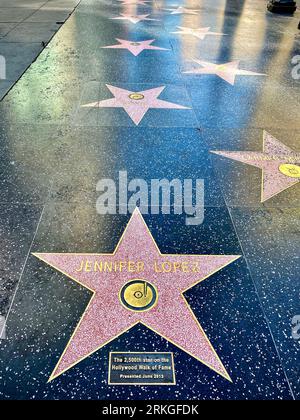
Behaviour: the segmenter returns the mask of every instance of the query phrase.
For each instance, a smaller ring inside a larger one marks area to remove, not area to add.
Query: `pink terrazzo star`
[[[181,7],[176,8],[178,9],[170,9],[166,8],[162,10],[171,11],[171,14],[175,15],[176,14],[186,14],[197,15],[199,11],[200,10],[194,9],[190,9],[179,6]]]
[[[127,20],[132,23],[135,24],[139,23],[141,21],[157,21],[157,19],[149,18],[148,19],[149,14],[141,15],[134,15],[122,13],[121,12],[120,16],[111,18],[109,19],[116,20]]]
[[[109,99],[84,105],[82,107],[107,108],[124,108],[124,109],[135,124],[138,125],[150,108],[159,109],[190,109],[190,108],[158,99],[159,96],[165,88],[165,86],[155,88],[139,92],[133,92],[110,85],[106,85],[107,87],[114,96],[114,98]]]
[[[200,10],[194,9],[187,9],[184,7],[181,6],[176,9],[162,9],[171,12],[171,15],[197,15],[199,11]]]
[[[300,179],[300,153],[296,153],[291,149],[280,142],[270,134],[264,131],[264,143],[263,152],[239,152],[217,151],[211,152],[261,169],[263,170],[262,193],[261,201],[264,202],[275,196],[298,183]]]
[[[121,4],[126,5],[144,5],[148,6],[149,0],[118,0]]]
[[[189,74],[213,74],[218,76],[233,86],[235,83],[236,76],[240,75],[245,76],[266,76],[265,74],[239,69],[239,65],[240,61],[239,60],[222,64],[216,64],[200,60],[194,59],[192,61],[202,66],[203,67],[184,72],[182,73]]]
[[[35,256],[93,292],[93,296],[53,373],[50,380],[54,379],[110,342],[140,322],[230,381],[228,373],[217,355],[183,295],[185,291],[216,273],[239,258],[239,256],[210,255],[162,255],[159,250],[140,212],[136,209],[116,249],[114,254],[56,254],[52,253],[34,254]],[[121,303],[120,292],[128,283],[137,279],[141,279],[152,284],[157,290],[157,303],[145,312],[138,312],[128,309]],[[134,262],[143,262],[144,266],[142,272],[134,272]],[[164,263],[176,267],[170,272],[159,272]],[[105,263],[117,267],[110,271],[103,269]],[[123,270],[119,269],[119,262],[123,262]],[[129,261],[132,265],[130,270]],[[102,270],[98,269],[102,265]]]
[[[215,36],[222,36],[226,35],[226,34],[215,32],[210,31],[210,27],[203,28],[199,28],[193,29],[194,28],[184,27],[178,26],[179,31],[172,32],[170,33],[184,35],[189,35],[194,36],[201,40],[204,40],[208,35]]]
[[[103,47],[101,48],[116,49],[126,49],[130,51],[134,56],[138,56],[142,51],[147,50],[168,50],[168,49],[155,46],[151,45],[155,40],[156,39],[141,41],[132,41],[128,40],[116,39],[119,43],[119,44]]]

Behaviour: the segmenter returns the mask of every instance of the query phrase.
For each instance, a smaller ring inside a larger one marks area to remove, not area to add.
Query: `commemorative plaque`
[[[108,385],[176,385],[173,353],[139,352],[110,352],[109,375]]]

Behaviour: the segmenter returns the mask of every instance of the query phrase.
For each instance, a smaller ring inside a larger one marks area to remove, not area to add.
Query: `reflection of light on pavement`
[[[125,3],[124,7],[124,11],[123,9],[122,13],[127,14],[134,16],[138,14],[137,7],[137,5],[133,4],[128,4],[126,5]]]
[[[276,73],[276,78],[277,82],[282,81],[284,84],[286,77],[286,71],[287,63],[289,63],[291,56],[294,50],[294,44],[295,40],[288,30],[289,26],[293,28],[294,22],[292,18],[289,22],[288,18],[285,23],[285,28],[284,32],[278,31],[278,37],[276,49],[272,50],[272,54],[268,60],[268,65],[262,71],[267,74],[272,74]],[[284,114],[283,108],[279,108],[273,105],[274,98],[278,98],[275,95],[276,90],[272,82],[268,83],[267,79],[266,81],[261,87],[260,94],[257,98],[256,109],[256,115],[253,119],[258,120],[260,115],[264,115],[267,106],[266,103],[266,98],[270,99],[268,105],[272,107],[272,115],[274,121],[290,121],[290,110],[287,106]],[[261,29],[257,26],[258,22],[255,22],[255,32],[260,33],[263,37],[263,26],[264,28],[264,36],[261,40],[261,43],[253,43],[252,46],[253,50],[257,47],[257,58],[265,57],[266,51],[267,35],[269,28],[268,24],[263,19],[261,22]]]
[[[2,316],[0,316],[0,339],[4,339],[6,338],[5,329],[5,318]]]
[[[83,90],[81,84],[75,89],[75,83],[82,78],[82,70],[81,63],[75,58],[69,61],[61,60],[57,61],[58,57],[63,56],[65,49],[65,44],[61,40],[55,44],[55,53],[49,52],[47,60],[47,76],[27,73],[28,80],[20,85],[19,94],[16,101],[12,97],[12,112],[16,117],[26,121],[32,120],[32,111],[37,109],[36,101],[38,100],[39,115],[50,115],[54,121],[70,107],[70,101],[74,99],[74,103],[81,93],[76,90]],[[54,173],[55,191],[60,190],[67,191],[70,202],[77,203],[73,205],[76,217],[70,218],[66,224],[62,215],[59,220],[55,220],[55,229],[64,229],[65,235],[69,235],[70,240],[74,241],[79,237],[84,237],[87,231],[93,236],[89,220],[95,215],[93,207],[84,204],[89,198],[89,194],[93,193],[94,186],[98,180],[98,171],[102,169],[105,163],[95,154],[93,149],[87,149],[84,138],[75,143],[73,137],[63,134],[68,159],[63,159],[60,165],[61,179]],[[9,140],[8,157],[10,161],[14,161],[22,170],[23,177],[17,177],[17,188],[25,193],[32,191],[33,185],[30,176],[33,167],[35,176],[53,173],[53,161],[49,159],[38,160],[36,151],[42,149],[45,154],[52,153],[55,146],[51,134],[40,139],[37,132],[34,136],[35,141],[12,141],[17,135],[17,127],[8,132]],[[68,41],[69,48],[75,50],[81,41],[78,28],[79,20],[75,16],[67,22],[69,34]],[[80,171],[69,170],[68,161],[80,162]],[[91,227],[95,230],[101,230],[101,218]],[[42,97],[36,93],[40,92],[52,92]],[[90,178],[95,180],[94,185],[91,185]],[[64,96],[62,87],[66,89]],[[101,80],[101,74],[99,70],[99,77]],[[59,211],[56,207],[53,211]],[[32,86],[35,90],[32,93]]]

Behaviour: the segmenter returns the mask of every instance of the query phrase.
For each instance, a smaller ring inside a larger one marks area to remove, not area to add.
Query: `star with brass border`
[[[108,46],[107,46],[101,48],[108,49],[126,49],[131,52],[134,56],[138,56],[139,54],[145,50],[156,50],[167,51],[168,49],[152,45],[153,42],[155,42],[155,39],[140,41],[133,41],[116,38],[116,39],[119,43],[119,44]]]
[[[165,90],[165,86],[161,86],[156,88],[150,89],[143,91],[130,91],[115,86],[107,85],[106,86],[114,96],[114,98],[104,100],[83,105],[82,107],[99,108],[123,108],[135,124],[138,125],[141,121],[149,109],[176,109],[181,110],[190,109],[190,108],[170,102],[158,99],[159,95]]]
[[[293,186],[299,183],[300,179],[300,153],[294,151],[279,141],[268,132],[264,131],[263,146],[263,152],[243,151],[212,151],[212,153],[237,161],[253,166],[262,170],[261,202],[264,202]]]
[[[120,16],[109,18],[112,20],[127,20],[132,23],[135,24],[136,24],[142,21],[157,21],[158,19],[151,18],[147,17],[151,15],[147,14],[139,15],[133,15],[125,13],[121,13]]]
[[[208,35],[213,36],[224,36],[227,34],[216,32],[214,32],[210,31],[210,27],[200,28],[195,28],[195,29],[187,27],[178,26],[177,29],[179,29],[179,31],[170,32],[173,34],[186,35],[196,36],[195,37],[201,40],[204,40]]]
[[[240,61],[238,60],[222,64],[218,64],[196,59],[190,60],[202,66],[202,67],[187,71],[182,72],[185,74],[208,75],[216,75],[224,80],[233,86],[235,83],[237,76],[266,76],[266,74],[258,73],[251,71],[240,69],[239,68]]]
[[[162,10],[169,11],[170,11],[172,15],[180,14],[184,14],[197,15],[199,11],[200,10],[194,9],[190,9],[183,7],[179,6],[181,7],[179,7],[175,9],[172,9],[166,8]]]
[[[79,363],[136,325],[141,324],[164,338],[226,379],[231,380],[227,371],[195,316],[184,295],[186,291],[217,273],[241,257],[237,255],[167,255],[161,253],[140,212],[137,208],[131,218],[113,254],[92,254],[34,253],[36,257],[87,289],[91,292],[91,299],[54,370],[49,380],[53,380]]]

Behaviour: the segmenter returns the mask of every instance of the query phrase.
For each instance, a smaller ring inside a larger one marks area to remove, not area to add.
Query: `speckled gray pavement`
[[[5,327],[5,317],[1,316],[0,317],[0,339],[3,340],[6,338]]]
[[[266,13],[266,2],[259,0],[193,0],[176,2],[192,9],[199,9],[198,14],[172,14],[164,9],[173,8],[174,0],[158,0],[147,5],[123,5],[115,0],[82,0],[78,7],[0,104],[0,316],[6,319],[6,339],[0,340],[0,399],[199,400],[285,400],[300,399],[300,341],[292,332],[294,316],[300,315],[299,247],[300,185],[299,181],[262,203],[262,169],[211,153],[215,151],[263,152],[265,131],[297,154],[300,150],[300,70],[297,65],[300,54],[299,11],[292,17]],[[231,382],[144,326],[139,324],[48,383],[49,378],[66,347],[91,298],[91,292],[36,258],[32,253],[113,253],[131,216],[118,214],[99,215],[96,210],[98,180],[118,180],[119,171],[128,171],[128,180],[143,179],[149,185],[152,179],[202,179],[205,185],[204,222],[197,226],[186,226],[185,215],[145,214],[145,220],[161,252],[167,254],[240,255],[239,259],[185,293],[187,301],[229,374]],[[108,359],[111,351],[174,352],[177,382],[176,386],[108,386]],[[40,51],[40,36],[51,32],[58,13],[69,1],[27,2],[35,13],[19,14],[20,32],[9,26],[9,10],[1,31],[8,31],[0,46],[8,50],[15,42],[14,59],[20,69],[22,61],[22,43],[17,41],[18,32],[24,35],[24,48],[29,46],[28,64]],[[143,91],[161,88],[159,99],[173,104],[170,109],[150,107],[137,124],[137,102],[145,105]],[[156,39],[153,44],[166,50],[145,50],[135,57],[128,49],[101,48],[118,44],[116,38],[133,42]],[[178,27],[207,28],[222,35],[209,34],[202,40],[195,36],[177,34]],[[121,14],[149,14],[154,20],[136,23],[113,19]],[[296,181],[300,162],[288,155],[294,167],[284,165],[282,174],[290,169]],[[129,109],[125,91],[139,93]],[[125,95],[125,102],[112,101],[114,90]],[[34,23],[39,30],[35,34],[30,31]],[[15,67],[14,80],[21,75]],[[185,108],[175,109],[174,103]]]

